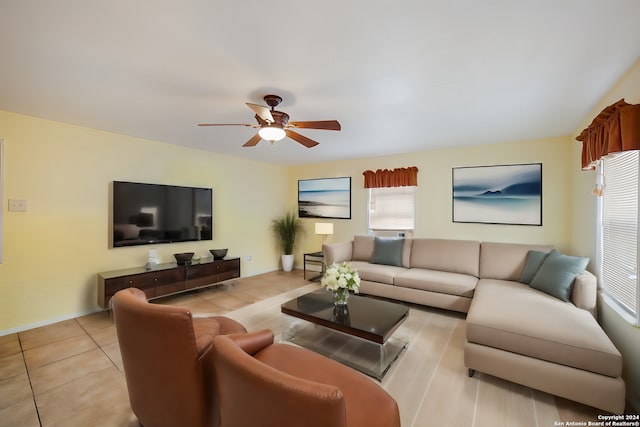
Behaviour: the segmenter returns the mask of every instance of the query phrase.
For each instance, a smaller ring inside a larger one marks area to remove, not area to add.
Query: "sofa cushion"
[[[402,257],[403,253],[404,239],[400,238],[389,238],[375,237],[374,244],[374,250],[369,262],[376,264],[390,265],[395,266],[402,266]]]
[[[395,276],[400,273],[406,271],[406,268],[402,267],[392,266],[377,264],[372,264],[368,262],[360,261],[352,261],[351,264],[358,272],[359,277],[363,280],[374,282],[378,282],[386,284],[393,285]]]
[[[571,295],[571,291],[573,283],[577,275],[584,271],[590,259],[587,258],[568,256],[553,250],[545,259],[531,282],[530,286],[551,295],[564,301],[568,301]]]
[[[478,263],[480,247],[480,243],[476,241],[441,239],[414,238],[411,250],[411,268],[419,268],[471,275],[478,277]]]
[[[526,257],[529,250],[535,250],[544,252],[548,252],[554,248],[551,246],[492,242],[482,242],[480,252],[480,258],[479,267],[480,273],[478,277],[488,279],[494,279],[514,281],[518,281],[520,278],[525,265]]]
[[[369,261],[373,253],[374,247],[374,236],[354,236],[353,247],[352,260],[357,261]]]
[[[539,269],[549,253],[544,251],[529,250],[526,257],[525,265],[519,280],[520,283],[530,284],[532,280],[535,276]]]
[[[587,311],[525,285],[516,282],[486,279],[481,279],[476,289],[466,321],[466,331],[467,341],[487,346],[613,377],[621,376],[622,364],[621,355],[601,328],[594,317]]]
[[[394,282],[396,286],[416,289],[459,296],[472,297],[478,280],[477,277],[464,274],[416,268],[412,268],[396,275]]]
[[[373,253],[375,244],[375,236],[362,235],[360,236],[355,236],[353,242],[353,248],[351,256],[351,260],[364,261],[369,261]],[[410,266],[410,258],[413,238],[404,238],[404,243],[402,253],[402,266],[409,268]]]

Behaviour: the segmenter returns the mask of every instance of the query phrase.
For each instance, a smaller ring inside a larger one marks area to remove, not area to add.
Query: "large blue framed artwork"
[[[298,181],[298,216],[301,218],[322,218],[351,219],[351,177],[340,177],[336,178],[303,179]]]
[[[470,167],[460,167],[452,169],[453,210],[453,222],[471,223],[504,224],[542,226],[542,163],[536,163],[532,164],[520,164]]]

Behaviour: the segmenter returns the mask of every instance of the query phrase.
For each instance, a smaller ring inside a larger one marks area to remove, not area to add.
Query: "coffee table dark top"
[[[334,306],[332,293],[325,290],[319,290],[302,296],[282,304],[281,312],[317,324],[374,342],[384,344],[399,325],[406,319],[409,311],[408,307],[397,303],[356,295],[350,295],[347,307]]]

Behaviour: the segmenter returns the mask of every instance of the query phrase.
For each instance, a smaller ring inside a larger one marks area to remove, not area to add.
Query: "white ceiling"
[[[0,109],[130,135],[277,164],[290,165],[462,146],[570,135],[624,72],[640,57],[640,0],[483,0],[434,1],[328,0],[319,1],[283,0],[107,0],[0,0]],[[292,121],[338,119],[343,131],[300,130],[321,144],[310,150],[288,138],[273,145],[264,141],[254,148],[241,148],[256,130],[244,127],[212,128],[196,127],[199,122],[254,123],[253,113],[244,102],[262,103],[266,93],[275,93],[285,98],[279,109],[288,113]]]

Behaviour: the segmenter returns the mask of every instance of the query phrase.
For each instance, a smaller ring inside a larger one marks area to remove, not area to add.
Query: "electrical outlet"
[[[8,210],[14,212],[26,212],[27,210],[27,204],[26,200],[9,199],[9,201]]]
[[[248,256],[246,256],[246,260],[248,261],[252,261],[252,256],[250,255]]]

